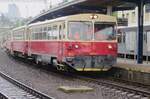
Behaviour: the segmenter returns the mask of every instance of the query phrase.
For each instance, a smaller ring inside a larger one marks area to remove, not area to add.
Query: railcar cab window
[[[92,40],[92,33],[93,35],[92,30],[93,26],[92,28],[92,22],[84,21],[73,21],[75,22],[70,22],[68,23],[69,27],[68,25],[69,29],[67,30],[69,30],[68,35],[68,39],[71,40]]]
[[[112,40],[116,39],[115,36],[116,32],[115,34],[114,24],[104,23],[100,23],[96,22],[94,25],[94,39],[97,40]]]

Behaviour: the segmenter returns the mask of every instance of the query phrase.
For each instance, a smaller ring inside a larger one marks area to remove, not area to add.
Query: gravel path
[[[9,57],[8,56],[3,50],[0,50],[0,71],[2,71],[7,74],[24,83],[36,89],[53,97],[56,99],[103,99],[101,92],[101,87],[92,83],[90,83],[76,79],[67,77],[67,78],[63,76],[47,72],[43,72],[45,71],[40,69],[29,65],[15,60]],[[76,86],[80,85],[87,86],[94,88],[94,91],[92,92],[86,92],[78,93],[80,92],[70,93],[65,93],[57,89],[60,86],[64,86],[62,85],[71,86]]]

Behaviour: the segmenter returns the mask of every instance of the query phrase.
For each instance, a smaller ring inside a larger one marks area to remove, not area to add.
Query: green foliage
[[[117,12],[113,12],[112,15],[113,16],[117,17]]]
[[[28,20],[29,19],[19,18],[9,18],[3,14],[1,14],[0,19],[0,27],[18,27],[24,25],[25,25],[25,24]]]

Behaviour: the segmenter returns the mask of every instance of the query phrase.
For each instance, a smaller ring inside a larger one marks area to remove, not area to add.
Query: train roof
[[[31,24],[28,25],[30,27],[35,26],[46,24],[54,22],[65,21],[92,21],[105,22],[109,22],[116,23],[117,22],[116,17],[108,15],[100,14],[96,14],[88,13],[86,14],[79,14],[66,16],[50,20],[42,21],[43,22],[38,22]],[[25,28],[27,25],[23,25],[25,26],[21,26],[13,29],[13,31],[19,30]],[[96,16],[96,18],[94,19],[91,18],[91,16]]]
[[[14,31],[26,28],[26,25],[18,27],[17,27],[12,30]]]
[[[86,21],[93,21],[106,22],[116,22],[116,20],[117,22],[116,17],[108,15],[100,14],[94,14],[91,13],[87,14],[81,14],[73,15],[68,17],[68,20],[79,20],[83,21],[81,20]],[[97,18],[92,18],[95,17]]]
[[[29,27],[34,26],[45,24],[52,23],[50,22],[62,21],[66,20],[67,17],[60,17],[62,18],[58,18],[50,20],[43,21],[39,22],[41,21],[31,24],[28,25]]]
[[[40,22],[34,23],[29,25],[29,27],[34,26],[46,24],[53,22],[62,21],[93,21],[91,20],[102,22],[109,22],[116,23],[117,22],[116,17],[108,15],[100,14],[95,14],[89,13],[91,14],[88,13],[86,14],[81,14],[71,15],[67,16],[54,19],[50,20],[48,20]],[[91,16],[96,16],[96,18],[94,19],[91,18]]]

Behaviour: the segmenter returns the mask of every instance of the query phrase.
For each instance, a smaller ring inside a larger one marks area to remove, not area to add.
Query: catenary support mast
[[[138,7],[138,28],[137,41],[137,62],[138,64],[142,64],[143,62],[143,10],[144,4],[143,0],[139,0],[137,3]]]

